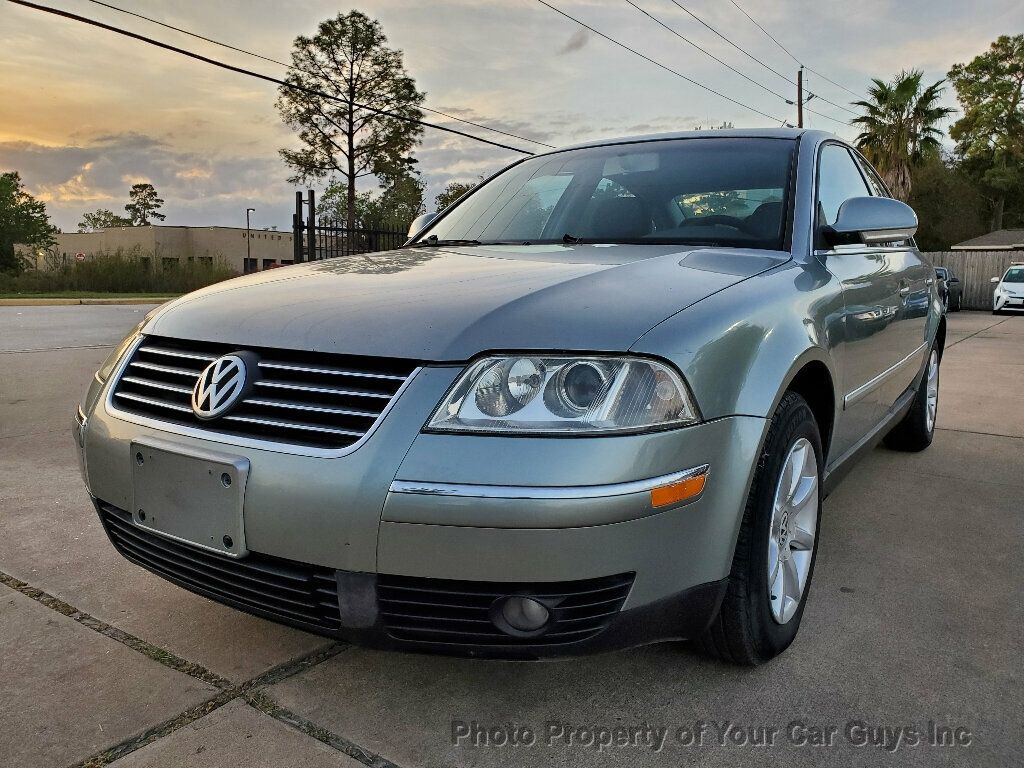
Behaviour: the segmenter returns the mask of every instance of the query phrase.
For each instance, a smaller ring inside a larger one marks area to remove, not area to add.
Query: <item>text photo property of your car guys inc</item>
[[[727,720],[700,720],[680,725],[653,724],[645,721],[630,725],[572,724],[557,720],[548,720],[538,726],[514,723],[494,724],[454,719],[450,723],[450,743],[463,749],[530,749],[535,748],[592,750],[600,753],[624,750],[660,752],[673,749],[720,748],[876,749],[890,753],[916,748],[969,748],[976,741],[972,730],[961,725],[951,725],[932,720],[917,724],[879,724],[853,719],[841,724],[824,724],[795,719],[783,725],[739,723]]]

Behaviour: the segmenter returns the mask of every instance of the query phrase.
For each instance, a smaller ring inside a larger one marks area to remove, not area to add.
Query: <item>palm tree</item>
[[[923,89],[921,70],[902,71],[890,84],[873,78],[873,86],[868,89],[869,101],[859,101],[852,104],[864,110],[864,114],[850,121],[862,130],[856,140],[856,145],[875,166],[896,198],[904,201],[908,199],[911,188],[911,167],[939,151],[942,132],[936,124],[956,110],[938,105],[945,81],[941,80]]]

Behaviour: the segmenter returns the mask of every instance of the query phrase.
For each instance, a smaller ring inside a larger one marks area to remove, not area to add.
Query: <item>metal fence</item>
[[[409,222],[392,221],[384,222],[360,221],[350,228],[345,221],[316,217],[316,194],[311,188],[305,195],[300,191],[295,192],[295,212],[293,216],[293,259],[295,263],[397,249],[406,242]]]
[[[318,219],[311,224],[307,223],[294,233],[294,240],[296,244],[297,260],[306,261],[319,260],[351,255],[391,250],[398,248],[407,241],[407,225],[394,224],[376,225],[372,223],[360,223],[350,230],[344,222],[332,220]],[[297,256],[301,247],[301,259]]]
[[[991,277],[1000,277],[1013,262],[1024,262],[1024,251],[962,251],[928,252],[923,254],[934,266],[950,268],[960,279],[963,287],[962,307],[966,309],[983,310],[991,310],[994,287],[991,282]]]

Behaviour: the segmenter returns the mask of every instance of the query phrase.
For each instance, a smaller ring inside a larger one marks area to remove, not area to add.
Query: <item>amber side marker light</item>
[[[705,473],[668,485],[653,489],[651,493],[651,502],[653,507],[661,507],[680,502],[697,496],[703,491],[708,474]]]

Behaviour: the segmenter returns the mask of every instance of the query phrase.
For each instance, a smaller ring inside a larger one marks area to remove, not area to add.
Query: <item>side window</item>
[[[864,175],[868,181],[869,186],[873,195],[887,198],[891,196],[885,187],[879,176],[872,166],[862,157],[855,154],[854,156],[859,164]]]
[[[818,192],[818,225],[835,224],[839,208],[847,199],[866,196],[870,194],[861,173],[849,151],[839,144],[826,144],[822,150],[819,163]]]

